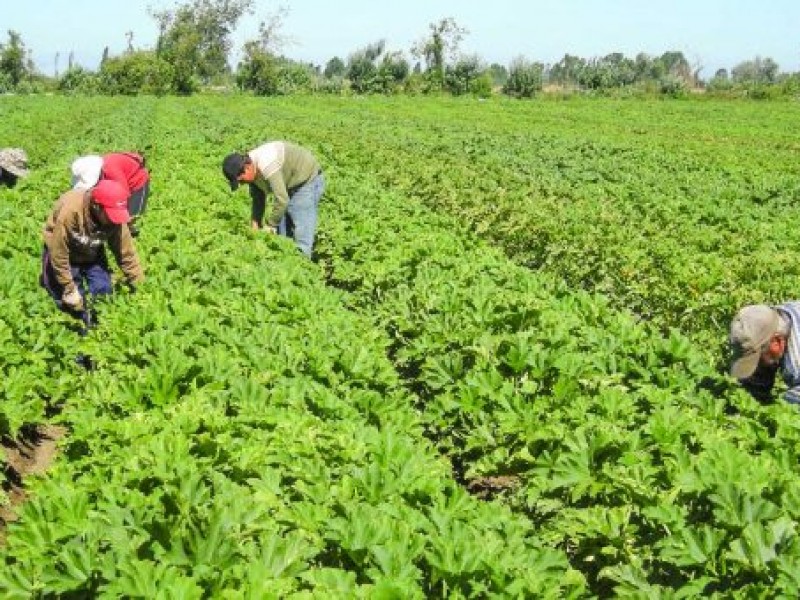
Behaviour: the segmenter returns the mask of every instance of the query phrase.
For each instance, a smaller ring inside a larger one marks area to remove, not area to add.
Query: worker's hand
[[[65,292],[62,296],[62,304],[66,307],[73,310],[78,311],[83,310],[84,304],[83,299],[80,293],[77,289],[74,289],[70,292]]]

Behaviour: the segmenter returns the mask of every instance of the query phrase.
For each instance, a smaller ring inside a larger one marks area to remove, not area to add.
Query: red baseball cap
[[[91,195],[93,200],[99,205],[103,207],[106,214],[111,222],[115,224],[127,224],[131,219],[128,209],[127,203],[129,195],[127,189],[116,181],[103,179],[92,189]]]

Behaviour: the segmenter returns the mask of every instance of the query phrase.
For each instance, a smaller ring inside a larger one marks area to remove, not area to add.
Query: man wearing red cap
[[[131,218],[128,227],[134,237],[138,234],[137,221],[145,212],[149,195],[150,184],[150,175],[143,156],[137,153],[129,152],[113,152],[102,156],[96,155],[91,155],[79,157],[71,164],[72,182],[73,188],[88,189],[94,186],[101,180],[113,180],[127,189],[128,195],[128,208]]]
[[[112,283],[105,252],[106,241],[128,282],[133,285],[143,280],[143,273],[127,224],[131,218],[127,207],[128,197],[127,189],[112,180],[102,180],[90,190],[73,189],[62,195],[56,203],[47,221],[43,232],[45,247],[42,258],[42,268],[40,282],[61,309],[77,318],[85,319],[84,280],[88,286],[88,292],[93,296],[112,294]]]

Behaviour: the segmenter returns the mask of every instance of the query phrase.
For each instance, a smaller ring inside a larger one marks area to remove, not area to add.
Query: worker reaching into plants
[[[129,284],[134,285],[143,280],[143,272],[127,224],[131,218],[127,207],[128,189],[112,180],[101,180],[91,190],[73,189],[62,195],[54,206],[43,230],[44,245],[40,283],[49,293],[60,309],[90,326],[91,318],[86,306],[84,280],[92,297],[112,294],[112,282],[105,251],[107,242]]]
[[[232,153],[225,157],[222,166],[223,173],[230,185],[232,191],[236,190],[240,183],[248,183],[252,201],[251,225],[254,230],[263,230],[269,233],[276,233],[293,238],[297,247],[310,258],[312,253],[318,216],[319,201],[324,191],[325,181],[320,164],[311,152],[295,144],[284,141],[272,141],[259,146],[246,154]],[[266,195],[269,190],[275,196],[273,207],[264,224]]]
[[[737,314],[731,324],[729,340],[732,352],[732,362],[730,372],[755,398],[761,401],[769,401],[777,372],[780,370],[788,389],[785,394],[785,398],[789,403],[800,404],[800,302],[789,302],[778,306],[756,305],[745,306]]]
[[[5,148],[0,150],[0,184],[12,188],[16,185],[19,178],[28,176],[28,160],[27,155],[23,149],[17,148]]]
[[[132,236],[135,237],[139,234],[140,220],[146,209],[150,190],[150,174],[146,166],[146,160],[141,154],[130,152],[113,152],[102,156],[96,155],[89,155],[80,157],[74,161],[71,166],[72,182],[73,188],[85,190],[93,187],[101,180],[113,180],[127,189],[128,193],[127,205],[131,218],[128,227]]]

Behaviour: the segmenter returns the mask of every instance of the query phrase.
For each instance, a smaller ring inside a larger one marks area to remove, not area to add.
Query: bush
[[[542,90],[544,67],[541,63],[536,63],[530,62],[523,58],[516,58],[512,63],[509,69],[509,74],[508,79],[503,87],[503,92],[509,95],[521,98],[529,98],[533,97]]]
[[[149,51],[140,51],[108,59],[102,63],[98,75],[100,92],[111,95],[133,95],[144,94],[163,95],[173,91],[184,91],[186,87],[185,83],[179,86],[174,80],[174,70],[172,66]]]
[[[666,75],[659,80],[659,90],[660,94],[674,98],[680,98],[685,97],[688,93],[688,87],[684,79],[670,75]]]
[[[776,85],[762,84],[755,84],[757,85],[748,86],[747,91],[747,97],[756,100],[773,100],[782,97],[782,88]]]
[[[795,73],[788,76],[781,81],[782,94],[793,97],[800,97],[800,73]]]
[[[403,84],[403,93],[410,95],[419,95],[423,93],[426,85],[424,75],[420,73],[413,73],[407,77]]]
[[[341,76],[333,76],[331,77],[324,77],[319,79],[317,83],[317,91],[322,93],[336,95],[343,95],[348,91],[346,80]]]
[[[0,93],[8,93],[13,91],[14,87],[13,82],[11,77],[8,73],[0,71]]]
[[[291,61],[286,61],[278,67],[277,78],[277,93],[280,95],[289,95],[299,93],[305,93],[314,91],[315,83],[315,75],[307,65]]]
[[[68,95],[93,95],[99,92],[100,83],[98,78],[95,74],[88,71],[79,66],[77,66],[66,71],[58,81],[57,86],[58,91]]]
[[[446,89],[455,95],[461,95],[474,92],[475,83],[485,69],[477,55],[461,57],[452,67],[448,67],[445,78]]]
[[[250,42],[244,47],[245,59],[237,66],[236,81],[240,89],[252,92],[257,95],[262,96],[277,95],[279,83],[277,63],[273,57],[254,42]]]
[[[492,93],[494,82],[493,76],[487,71],[482,74],[472,82],[470,89],[471,93],[480,98],[488,98],[492,96]]]
[[[50,87],[46,81],[39,79],[25,79],[20,81],[14,90],[17,94],[24,95],[41,94],[50,91]]]

